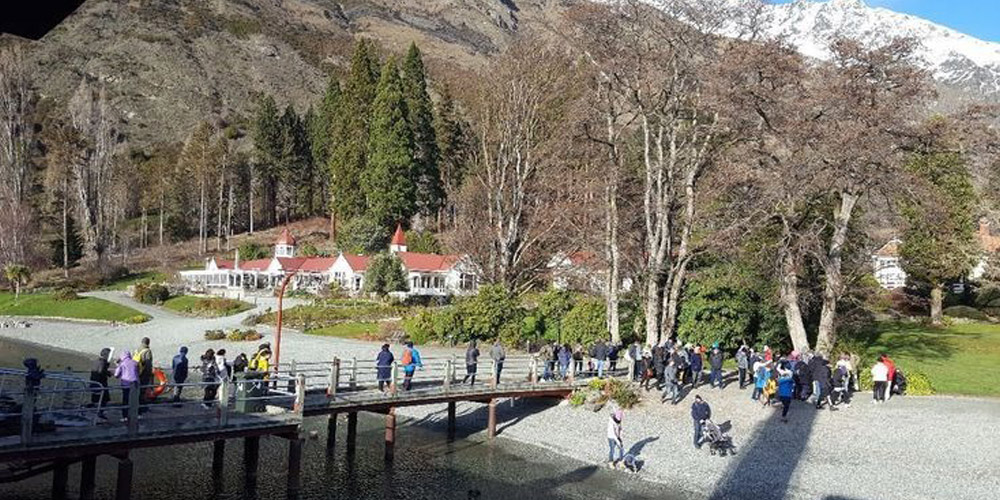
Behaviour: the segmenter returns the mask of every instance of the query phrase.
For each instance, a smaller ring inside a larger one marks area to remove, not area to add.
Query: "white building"
[[[899,246],[902,242],[898,239],[894,238],[877,250],[872,256],[874,275],[879,284],[884,288],[890,290],[906,286],[907,275],[901,266],[899,254]]]
[[[343,290],[351,294],[359,294],[364,287],[364,276],[370,261],[370,256],[342,253],[336,257],[295,257],[295,239],[286,228],[275,243],[273,258],[240,262],[238,252],[234,261],[210,258],[203,270],[180,271],[180,277],[194,291],[231,295],[246,291],[268,290],[278,287],[288,275],[294,276],[288,286],[292,290],[304,290],[315,292],[337,282]],[[404,232],[398,226],[388,249],[401,260],[408,279],[409,291],[399,294],[403,296],[443,296],[471,294],[478,289],[478,272],[467,258],[456,255],[443,255],[408,252]]]

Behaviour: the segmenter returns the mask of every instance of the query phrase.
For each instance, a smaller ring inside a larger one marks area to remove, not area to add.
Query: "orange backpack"
[[[409,365],[413,363],[413,358],[412,351],[409,349],[405,349],[402,358],[401,363],[404,365]]]

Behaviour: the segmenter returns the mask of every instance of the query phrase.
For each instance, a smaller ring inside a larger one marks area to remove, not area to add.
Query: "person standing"
[[[873,384],[873,403],[884,403],[885,399],[885,393],[889,375],[889,371],[888,367],[881,358],[880,358],[871,369]]]
[[[572,354],[573,361],[574,367],[574,373],[578,376],[582,375],[583,370],[583,366],[584,352],[582,345],[578,344],[574,348]]]
[[[749,367],[748,360],[747,346],[744,343],[738,350],[735,356],[738,370],[739,387],[742,391],[745,387],[747,378],[747,372]]]
[[[700,346],[695,346],[693,350],[691,350],[689,356],[690,360],[691,378],[692,387],[693,389],[698,387],[700,383],[703,370],[703,357],[700,351]]]
[[[471,380],[470,386],[474,386],[478,365],[478,359],[480,355],[480,351],[478,350],[476,340],[471,340],[465,353],[466,375],[463,379],[462,383],[464,383]],[[389,347],[386,343],[385,348]]]
[[[630,346],[627,352],[627,358],[632,365],[633,373],[633,380],[640,380],[642,377],[641,368],[642,354],[642,347],[638,341],[634,341]]]
[[[710,381],[713,387],[718,387],[720,390],[723,389],[723,384],[722,369],[724,356],[717,342],[713,346],[712,352],[709,359],[710,369]]]
[[[552,379],[554,366],[553,358],[554,352],[554,347],[553,343],[545,343],[540,350],[537,357],[543,364],[543,369],[542,380],[547,381]]]
[[[183,386],[187,379],[189,370],[189,365],[187,357],[188,349],[185,345],[179,348],[178,354],[173,357],[171,366],[172,370],[171,376],[174,384],[172,402],[177,404],[180,400]]]
[[[787,423],[787,416],[794,393],[795,384],[793,374],[790,370],[779,368],[778,389],[778,396],[782,406],[782,421]]]
[[[664,369],[662,382],[664,386],[664,391],[661,399],[661,403],[666,402],[669,398],[670,404],[675,405],[678,403],[680,395],[677,367],[672,359],[666,363],[667,364]]]
[[[567,375],[570,363],[572,360],[572,352],[569,344],[565,344],[559,348],[558,355],[558,359],[561,379],[566,380]]]
[[[394,361],[394,357],[390,350],[390,345],[386,343],[381,346],[381,349],[376,358],[376,364],[378,387],[380,391],[384,392],[387,385],[391,390],[392,370],[392,366]],[[473,370],[473,381],[475,373]]]
[[[753,372],[754,370],[754,388],[751,396],[751,400],[758,401],[763,392],[764,387],[767,381],[767,372],[765,363],[763,360],[759,360],[754,363]]]
[[[595,362],[598,378],[603,378],[605,364],[608,357],[608,348],[603,340],[598,340],[592,349],[591,353]]]
[[[711,418],[711,409],[707,402],[702,399],[700,395],[695,395],[694,401],[691,408],[691,414],[694,426],[694,447],[700,449],[701,447],[703,423]]]
[[[202,408],[208,409],[212,409],[212,402],[216,399],[219,382],[219,377],[218,366],[215,357],[215,353],[213,349],[208,349],[200,358],[201,365],[202,381],[205,385],[204,388]]]
[[[888,371],[887,376],[887,382],[883,402],[892,398],[893,388],[895,382],[896,368],[894,361],[885,353],[881,353],[880,358],[887,368]]]
[[[151,388],[147,386],[152,385],[153,371],[153,356],[150,347],[150,340],[147,336],[141,339],[141,344],[139,349],[132,358],[138,363],[140,392],[140,400],[143,404],[148,401],[147,394]]]
[[[608,371],[612,374],[616,371],[617,367],[617,362],[621,351],[621,347],[618,343],[614,343],[609,346],[608,353]]]
[[[103,348],[94,362],[90,375],[90,380],[101,388],[96,388],[91,396],[92,404],[97,407],[102,408],[107,405],[110,400],[110,395],[107,388],[109,379],[111,375],[109,357],[111,353],[111,348]],[[99,409],[98,414],[100,418],[104,418],[104,409]]]
[[[219,349],[216,353],[215,357],[218,373],[219,380],[231,380],[232,371],[231,366],[226,359],[226,349]]]
[[[411,390],[412,383],[412,379],[418,367],[422,367],[422,363],[419,352],[414,346],[412,342],[408,341],[405,346],[401,361],[404,371],[404,390],[408,391]]]
[[[616,468],[618,462],[624,458],[624,450],[622,434],[622,426],[623,410],[617,409],[610,414],[607,429],[607,434],[609,449],[607,466],[610,468]]]
[[[114,376],[120,380],[122,392],[122,421],[128,419],[128,409],[131,391],[136,390],[136,386],[139,381],[139,371],[137,362],[133,358],[130,352],[126,350],[121,354]]]
[[[499,339],[496,339],[490,351],[490,356],[494,363],[495,377],[495,383],[498,384],[500,383],[501,374],[506,355],[506,352]]]

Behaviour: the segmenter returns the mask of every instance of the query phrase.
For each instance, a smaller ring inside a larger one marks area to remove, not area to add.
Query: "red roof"
[[[390,243],[391,245],[404,246],[406,245],[405,233],[402,231],[401,224],[397,224],[397,227],[393,235]]]
[[[460,257],[456,255],[446,255],[430,254],[410,252],[398,252],[396,255],[400,258],[405,268],[409,271],[436,272],[441,272],[450,270],[458,261]]]
[[[231,260],[215,259],[215,262],[218,269],[234,269],[234,261]]]
[[[367,269],[370,258],[369,256],[356,255],[352,254],[347,254],[343,254],[343,255],[351,269],[356,272],[364,271]]]
[[[894,239],[888,242],[876,251],[875,254],[880,257],[899,257],[899,248],[900,240]]]
[[[584,265],[593,264],[597,262],[597,256],[593,252],[583,251],[577,251],[568,255],[568,259],[572,265]]]
[[[277,259],[282,270],[287,271],[292,271],[299,270],[308,259],[306,258],[300,258],[278,257]]]
[[[295,238],[292,236],[287,227],[282,230],[282,231],[278,239],[275,244],[278,245],[295,245]]]
[[[328,271],[332,267],[336,260],[335,258],[325,257],[310,257],[305,259],[305,261],[298,270],[309,272],[315,272],[319,273]]]
[[[254,271],[262,271],[267,269],[271,263],[271,259],[261,259],[241,262],[240,267],[241,270]]]

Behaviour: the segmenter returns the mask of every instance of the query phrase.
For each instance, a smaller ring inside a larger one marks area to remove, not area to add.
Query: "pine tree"
[[[64,264],[71,268],[76,266],[78,262],[83,256],[84,251],[83,242],[77,230],[74,218],[71,214],[67,214],[66,221],[66,228],[68,251],[64,255],[64,243],[61,230],[57,233],[57,237],[51,241],[50,246],[52,252],[51,257],[51,261],[54,266],[63,267]]]
[[[387,227],[397,222],[406,221],[416,212],[415,187],[411,177],[414,167],[412,133],[406,120],[407,108],[395,60],[391,57],[384,66],[378,86],[378,92],[372,107],[370,136],[368,144],[368,156],[367,167],[362,178],[362,187],[367,201],[368,213]]]
[[[362,39],[357,42],[352,58],[350,73],[341,97],[338,123],[335,127],[339,135],[330,154],[330,185],[332,206],[335,212],[344,217],[352,217],[364,213],[365,201],[359,182],[365,169],[371,106],[375,96],[377,82],[379,78],[377,50],[373,41]]]
[[[283,150],[283,141],[279,116],[277,107],[272,96],[266,95],[259,100],[254,116],[251,133],[254,143],[254,150],[255,173],[259,180],[263,202],[262,211],[265,224],[273,226],[277,221],[277,186],[281,155]]]
[[[444,85],[441,89],[441,96],[436,109],[434,127],[436,134],[439,156],[438,167],[445,198],[443,206],[450,218],[453,214],[451,201],[463,183],[467,163],[470,144],[468,132],[468,126],[459,113],[454,100],[448,87]]]
[[[278,174],[280,182],[281,204],[287,222],[293,215],[304,215],[312,213],[313,173],[311,169],[309,142],[304,124],[295,111],[289,104],[280,118],[281,143],[282,147],[278,164]]]
[[[402,86],[408,110],[407,120],[411,129],[414,147],[414,157],[413,182],[416,187],[416,196],[417,210],[424,215],[435,215],[442,204],[444,195],[438,167],[438,150],[434,125],[433,106],[427,91],[426,75],[421,53],[415,43],[411,43],[402,67]]]

